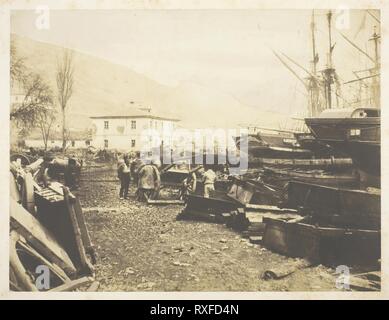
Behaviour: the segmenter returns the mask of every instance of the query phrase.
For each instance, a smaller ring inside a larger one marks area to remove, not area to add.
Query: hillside
[[[191,128],[212,127],[232,128],[242,123],[255,123],[268,126],[276,125],[280,117],[269,112],[265,112],[243,105],[238,101],[228,94],[215,91],[211,88],[201,86],[195,83],[182,83],[176,87],[166,86],[133,71],[126,67],[86,54],[74,50],[75,74],[74,93],[69,102],[68,117],[70,126],[74,128],[84,128],[90,125],[90,116],[105,114],[109,109],[109,113],[128,114],[129,101],[136,101],[145,106],[151,106],[154,113],[181,119],[182,126]],[[62,55],[63,48],[50,44],[39,42],[13,34],[11,39],[15,45],[18,55],[24,57],[27,67],[43,76],[49,83],[55,92],[56,87],[55,76],[57,62]]]

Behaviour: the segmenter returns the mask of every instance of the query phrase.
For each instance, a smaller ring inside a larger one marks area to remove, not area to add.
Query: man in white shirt
[[[211,192],[215,190],[214,184],[216,179],[216,173],[210,168],[212,167],[206,167],[205,170],[206,170],[203,175],[204,191],[204,197],[209,198]]]

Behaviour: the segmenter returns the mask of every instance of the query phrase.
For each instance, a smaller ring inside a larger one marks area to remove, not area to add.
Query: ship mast
[[[374,41],[374,56],[369,55],[368,50],[363,50],[357,45],[344,35],[345,34],[340,33],[343,38],[356,49],[371,61],[375,65],[372,67],[367,69],[356,71],[354,73],[357,79],[346,82],[344,83],[346,84],[358,81],[364,83],[365,87],[370,89],[370,97],[369,102],[373,107],[380,108],[380,83],[379,79],[380,75],[380,66],[379,47],[378,49],[380,36],[376,30],[376,26],[374,26],[374,31],[372,36],[368,41]],[[371,83],[368,87],[363,81],[371,78]],[[367,11],[376,21],[380,23],[379,19],[374,16],[368,11]],[[359,73],[364,73],[369,72],[367,76],[359,76]]]
[[[332,106],[332,84],[334,83],[334,79],[333,78],[335,70],[333,68],[332,56],[332,52],[334,48],[334,45],[332,45],[332,36],[331,31],[332,17],[332,13],[330,9],[327,15],[328,26],[329,46],[328,59],[327,68],[323,70],[323,73],[325,84],[326,108],[331,110]]]
[[[328,61],[329,67],[332,67],[332,36],[331,31],[332,13],[330,9],[329,12],[327,14],[328,27],[329,43],[329,63]]]
[[[314,10],[312,10],[311,27],[312,50],[312,69],[311,74],[309,78],[309,94],[310,92],[309,99],[310,97],[309,106],[309,116],[317,116],[320,111],[319,100],[319,88],[317,76],[317,70],[318,56],[316,52],[315,29]]]
[[[314,14],[314,10],[312,10],[311,30],[312,44],[312,72],[315,77],[316,75],[317,68],[316,68],[318,60],[317,59],[316,51],[315,34],[315,27]]]
[[[376,26],[374,26],[374,31],[372,36],[373,37],[368,40],[373,41],[374,41],[374,48],[375,52],[374,61],[374,68],[372,68],[370,72],[373,76],[372,83],[372,89],[374,106],[377,108],[380,108],[380,86],[379,79],[377,79],[379,76],[380,68],[380,64],[378,50],[378,42],[380,38],[380,36],[376,31]]]

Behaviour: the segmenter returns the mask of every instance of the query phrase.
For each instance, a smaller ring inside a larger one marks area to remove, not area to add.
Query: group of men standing
[[[145,163],[138,157],[133,158],[131,162],[129,157],[126,153],[119,161],[117,171],[120,182],[120,188],[119,195],[120,199],[128,199],[129,186],[132,178],[137,187],[136,196],[138,201],[146,201],[149,199],[158,199],[161,186],[161,175],[160,171],[161,163],[157,160],[152,160]],[[215,190],[216,173],[212,170],[211,166],[199,167],[193,171],[189,172],[188,177],[182,182],[181,198],[184,198],[188,194],[196,192],[197,179],[197,175],[199,175],[204,186],[203,193],[203,197],[210,197]]]
[[[123,159],[119,160],[117,172],[120,183],[120,188],[119,195],[120,199],[128,199],[128,189],[132,178],[137,186],[137,199],[141,201],[147,201],[147,199],[154,199],[158,197],[161,184],[159,168],[160,164],[154,160],[145,164],[139,158],[135,158],[130,162],[128,155],[124,155]]]

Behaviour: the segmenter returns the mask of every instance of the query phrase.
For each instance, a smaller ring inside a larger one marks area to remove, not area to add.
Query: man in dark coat
[[[151,162],[151,164],[147,164],[141,167],[138,172],[138,186],[137,195],[139,201],[147,201],[147,199],[155,199],[158,197],[161,183],[159,169],[158,171],[158,166],[155,162]]]
[[[120,199],[128,199],[128,192],[130,181],[130,177],[129,160],[127,155],[125,155],[124,158],[119,160],[117,172],[118,176],[119,179],[121,184],[119,194]]]

